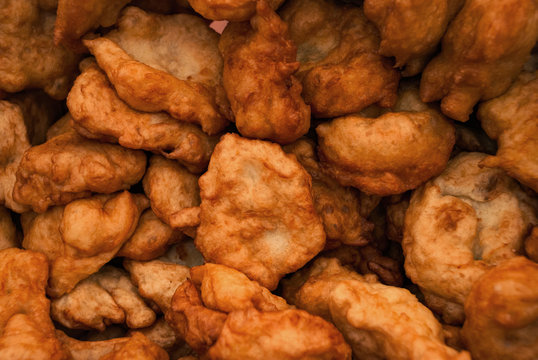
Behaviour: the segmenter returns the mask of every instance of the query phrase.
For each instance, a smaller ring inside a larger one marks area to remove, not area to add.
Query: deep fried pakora
[[[75,133],[65,133],[51,139],[42,145],[33,147],[24,153],[17,170],[13,194],[14,200],[22,204],[30,204],[35,212],[44,212],[50,205],[61,205],[66,204],[75,199],[91,196],[91,192],[104,193],[112,193],[119,190],[127,189],[141,179],[145,171],[146,159],[144,152],[126,149],[117,145],[105,144],[83,138]]]
[[[159,153],[169,158],[177,160],[194,172],[201,172],[206,168],[209,158],[218,139],[207,135],[196,126],[192,124],[179,122],[165,113],[147,113],[137,111],[131,108],[119,98],[104,74],[95,64],[87,63],[83,72],[76,80],[74,85],[69,94],[67,102],[73,121],[74,128],[85,137],[100,140],[117,142],[124,147],[134,149],[143,149]]]
[[[422,289],[449,302],[462,305],[471,290],[471,286],[491,267],[496,265],[522,251],[523,242],[530,226],[537,223],[536,215],[537,201],[525,194],[516,182],[510,178],[501,170],[493,168],[481,168],[480,163],[487,155],[479,153],[461,153],[449,162],[447,167],[441,175],[424,185],[413,193],[405,218],[404,235],[402,245],[405,257],[405,268],[407,276]]]
[[[441,108],[444,114],[458,121],[466,121],[478,101],[491,99],[504,93],[515,79],[521,70],[535,44],[538,32],[538,4],[533,0],[467,0],[463,8],[450,24],[442,42],[442,52],[429,63],[422,74],[420,92],[422,100],[426,102],[441,100]]]
[[[125,323],[130,328],[140,328],[150,326],[156,319],[155,313],[146,305],[131,282],[128,275],[125,271],[109,266],[105,266],[96,273],[78,283],[73,290],[57,299],[53,300],[51,304],[51,315],[54,320],[69,328],[76,329],[88,329],[92,328],[103,332],[106,326],[114,323],[119,324]]]
[[[0,309],[0,359],[19,359],[60,360],[68,358],[60,342],[56,338],[53,324],[49,316],[49,309],[50,303],[45,294],[45,288],[47,284],[48,272],[48,265],[46,257],[42,254],[35,252],[12,248],[0,251]]]
[[[187,14],[165,15],[151,14],[134,7],[129,7],[123,11],[118,23],[118,29],[107,34],[105,38],[84,41],[115,88],[120,98],[134,108],[141,111],[164,111],[181,121],[199,124],[205,132],[211,135],[219,133],[227,126],[231,114],[221,83],[222,61],[217,47],[218,35],[199,17]]]
[[[138,360],[169,360],[169,357],[165,350],[160,347],[145,336],[139,332],[134,332],[130,338],[122,346],[100,358],[99,360],[123,360],[127,359]]]
[[[354,356],[361,359],[378,359],[382,358],[397,359],[471,359],[466,352],[458,353],[444,344],[442,328],[431,312],[406,290],[369,281],[361,276],[340,265],[339,260],[320,258],[309,267],[299,271],[284,283],[284,296],[299,307],[332,321],[341,332],[352,347]]]
[[[364,0],[364,12],[367,18],[373,22],[380,31],[381,39],[379,50],[380,55],[389,57],[394,56],[396,60],[396,67],[404,67],[403,76],[413,76],[420,73],[435,51],[450,21],[457,14],[465,0],[404,0]]]
[[[402,89],[398,101],[392,109],[376,118],[353,115],[337,118],[319,125],[316,129],[319,139],[319,155],[323,171],[344,186],[353,186],[366,193],[384,196],[401,193],[419,186],[430,178],[439,174],[445,167],[455,141],[453,125],[434,108],[428,106],[420,101],[417,90],[411,86]]]
[[[199,218],[200,192],[198,184],[198,176],[192,174],[175,161],[169,160],[159,156],[152,156],[149,162],[149,166],[143,179],[144,192],[150,200],[152,208],[155,213],[160,219],[174,228],[183,230],[190,236],[195,237],[195,230],[191,227],[199,225]]]
[[[150,205],[148,201],[143,195],[133,195],[125,191],[119,194],[105,195],[99,195],[86,199],[76,200],[65,206],[54,207],[42,214],[36,214],[28,213],[23,216],[23,228],[24,232],[23,247],[44,253],[50,262],[50,275],[47,293],[53,297],[58,297],[72,290],[78,283],[97,271],[105,264],[112,259],[122,246],[130,237],[136,228],[141,212]]]
[[[299,67],[296,57],[296,47],[288,36],[287,26],[268,5],[262,0],[257,2],[256,13],[249,22],[228,24],[219,40],[219,48],[224,60],[223,77],[223,84],[234,114],[237,129],[243,136],[264,139],[269,139],[279,143],[291,143],[308,131],[310,124],[310,109],[301,96],[302,85],[293,75]]]
[[[523,257],[518,257],[506,261],[485,274],[474,284],[465,304],[466,320],[463,327],[462,334],[465,342],[471,352],[473,359],[510,360],[529,360],[538,358],[538,344],[537,339],[538,325],[538,264]]]
[[[189,0],[189,3],[195,11],[207,19],[214,20],[226,20],[234,22],[248,21],[256,14],[256,5],[257,1],[253,0]],[[268,5],[275,11],[285,0],[267,0]]]
[[[207,261],[229,266],[245,273],[251,280],[255,280],[270,290],[275,289],[281,277],[300,268],[320,251],[325,246],[325,235],[321,221],[315,210],[313,202],[310,176],[297,161],[294,156],[285,154],[278,145],[259,140],[248,140],[234,134],[225,134],[217,145],[209,165],[209,170],[199,178],[201,201],[200,225],[194,242]]]
[[[0,89],[9,92],[16,92],[31,88],[41,88],[53,98],[60,100],[65,98],[76,74],[76,66],[80,57],[62,47],[56,47],[53,42],[53,30],[55,18],[54,10],[44,6],[43,1],[31,0],[7,0],[2,3],[0,10],[0,41],[1,45],[0,60]]]
[[[367,244],[373,227],[373,225],[364,219],[360,214],[361,200],[358,193],[355,189],[341,186],[335,180],[324,174],[321,170],[315,151],[315,144],[310,140],[303,138],[283,148],[286,152],[294,154],[299,162],[312,177],[312,188],[315,208],[322,220],[327,239],[325,249],[330,249],[335,248],[343,244],[361,246]]]
[[[522,183],[530,187],[538,193],[538,71],[533,73],[525,72],[521,73],[515,83],[502,95],[480,105],[477,115],[488,136],[498,141],[499,148],[495,156],[488,157],[483,161],[482,165],[501,168]]]
[[[290,37],[297,46],[297,59],[301,64],[297,76],[303,84],[303,97],[310,106],[315,117],[334,117],[357,112],[371,104],[377,104],[384,107],[391,107],[396,102],[399,74],[392,66],[392,61],[378,54],[379,36],[377,29],[365,17],[361,7],[349,4],[343,4],[330,0],[288,0],[279,12],[283,20],[288,24]]]
[[[56,330],[56,335],[63,345],[63,346],[69,354],[71,360],[99,360],[104,356],[112,352],[119,350],[125,343],[129,341],[129,337],[123,337],[106,340],[96,341],[80,341],[70,337],[60,330]]]
[[[129,0],[92,0],[83,2],[70,0],[58,0],[58,4],[57,15],[54,30],[54,41],[57,45],[62,44],[74,51],[80,52],[84,52],[85,48],[79,39],[88,32],[95,29],[100,26],[107,27],[112,26],[116,21],[122,8],[131,1]]]

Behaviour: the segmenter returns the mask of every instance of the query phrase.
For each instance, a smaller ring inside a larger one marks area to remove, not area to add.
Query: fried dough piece
[[[234,134],[225,134],[217,145],[209,165],[209,169],[199,180],[202,201],[200,217],[201,221],[195,241],[196,246],[207,261],[229,266],[243,272],[251,279],[272,290],[276,288],[279,280],[286,274],[297,270],[322,250],[325,244],[325,235],[321,221],[315,211],[312,197],[311,178],[295,159],[293,155],[286,155],[278,145],[259,140],[248,140]]]
[[[535,44],[538,33],[538,4],[532,0],[469,0],[451,23],[442,42],[442,52],[433,59],[424,70],[421,80],[420,92],[422,100],[426,102],[441,100],[441,108],[444,114],[458,121],[466,121],[474,106],[478,101],[491,99],[504,93],[515,79],[521,70]]]
[[[467,353],[458,353],[444,344],[442,328],[430,311],[405,289],[370,282],[365,278],[342,266],[337,259],[318,258],[311,266],[300,271],[284,282],[284,294],[286,298],[299,307],[333,322],[352,347],[354,356],[361,359],[378,359],[382,358],[395,359],[471,359]]]
[[[152,208],[155,213],[160,219],[174,228],[178,229],[187,230],[185,228],[199,225],[199,211],[192,208],[198,208],[200,204],[200,192],[198,184],[198,176],[192,174],[176,162],[157,155],[150,157],[149,166],[143,179],[144,192],[150,200]],[[190,235],[195,235],[193,229],[185,231]]]
[[[342,244],[360,246],[367,245],[373,225],[360,215],[361,200],[357,191],[349,187],[344,187],[322,172],[314,149],[315,143],[305,137],[283,148],[285,152],[294,154],[299,162],[312,177],[312,188],[315,208],[322,221],[327,239],[325,250],[336,248]]]
[[[66,97],[76,73],[76,66],[80,57],[62,47],[55,47],[53,41],[53,30],[55,18],[54,9],[49,9],[43,1],[31,0],[5,0],[2,5],[0,12],[0,41],[2,48],[0,55],[0,89],[9,92],[18,92],[25,89],[34,88],[42,88],[47,94],[56,99],[60,100]]]
[[[158,260],[172,263],[189,267],[189,268],[203,265],[205,262],[203,256],[196,247],[193,239],[187,239],[173,246],[162,256],[158,258]]]
[[[74,51],[83,53],[85,49],[80,40],[81,37],[90,31],[97,29],[99,26],[106,27],[114,25],[122,8],[131,1],[129,0],[92,0],[83,2],[70,0],[58,0],[57,16],[54,28],[54,41],[56,45],[62,44]]]
[[[112,193],[119,190],[127,189],[141,179],[145,170],[146,158],[143,152],[125,149],[117,145],[105,144],[85,139],[75,133],[66,133],[53,138],[42,145],[33,147],[24,153],[17,171],[13,194],[14,200],[22,204],[30,204],[35,212],[45,212],[50,205],[64,205],[75,199],[90,196],[91,192],[104,193]]]
[[[314,116],[320,118],[339,116],[357,112],[372,104],[377,104],[383,107],[390,107],[396,102],[399,74],[392,66],[394,62],[379,55],[378,50],[380,40],[378,31],[366,18],[361,7],[349,4],[343,4],[330,0],[292,0],[287,2],[279,12],[283,20],[288,24],[290,37],[297,46],[297,59],[301,64],[297,76],[303,84],[303,93],[306,103],[310,105]]]
[[[116,256],[125,257],[134,260],[145,261],[154,259],[164,254],[172,244],[178,243],[184,239],[184,235],[180,232],[173,229],[159,219],[151,209],[147,209],[141,216],[136,229],[131,237],[122,247]]]
[[[227,125],[231,114],[221,84],[222,61],[217,48],[218,36],[201,18],[189,14],[165,15],[151,14],[134,7],[128,7],[118,21],[118,30],[112,31],[104,38],[83,41],[96,58],[99,65],[106,73],[121,99],[137,110],[154,112],[165,111],[178,120],[191,123],[199,124],[205,132],[211,135],[221,132]]]
[[[49,140],[59,135],[69,132],[75,132],[75,131],[71,125],[72,119],[71,114],[67,113],[57,121],[49,127],[46,133],[46,140]]]
[[[522,72],[516,81],[505,94],[480,105],[477,115],[488,136],[498,141],[499,148],[496,156],[487,157],[481,164],[490,167],[498,167],[506,171],[509,175],[538,192],[538,144],[538,71],[533,73]]]
[[[396,60],[396,67],[404,67],[403,76],[414,76],[421,72],[429,59],[435,51],[449,23],[462,7],[464,0],[414,0],[410,1],[394,0],[364,0],[364,12],[367,18],[374,23],[380,32],[381,38],[379,49],[381,55],[389,57],[394,56]]]
[[[101,270],[82,281],[70,292],[57,299],[53,300],[51,304],[51,315],[54,320],[69,328],[76,329],[93,329],[104,331],[107,325],[125,323],[130,328],[141,328],[149,326],[155,322],[156,315],[144,302],[131,282],[128,275],[125,271],[109,266],[105,266]]]
[[[100,140],[116,142],[125,147],[133,149],[142,149],[159,153],[169,158],[177,160],[194,172],[200,172],[206,169],[211,154],[218,139],[214,137],[209,137],[195,125],[176,121],[165,113],[146,113],[137,111],[131,108],[119,98],[103,72],[94,64],[88,63],[82,74],[77,78],[68,98],[67,103],[73,119],[73,126],[82,135],[89,138]]]
[[[402,88],[398,101],[391,110],[375,118],[353,115],[333,119],[332,121],[323,123],[316,128],[319,139],[319,153],[322,169],[328,175],[334,178],[343,186],[353,186],[368,194],[384,196],[398,194],[417,187],[432,177],[438,175],[445,167],[455,141],[453,125],[434,108],[422,103],[418,95],[418,90],[411,86]]]
[[[499,169],[481,168],[480,163],[487,155],[479,153],[461,153],[449,162],[447,167],[441,175],[427,183],[413,193],[405,218],[404,235],[402,245],[405,256],[405,268],[407,276],[421,288],[450,302],[462,305],[471,290],[471,286],[491,267],[515,256],[522,251],[523,242],[530,226],[537,223],[536,215],[537,201],[522,191],[518,184]]]
[[[112,352],[119,350],[123,345],[129,341],[130,337],[123,337],[99,341],[80,341],[68,336],[60,330],[56,330],[56,335],[70,355],[70,359],[75,360],[99,360],[104,356]]]
[[[100,358],[100,360],[122,360],[126,359],[139,360],[169,360],[169,357],[166,351],[150,340],[140,332],[134,332],[127,342],[124,343],[119,349],[115,350]]]
[[[44,294],[48,276],[48,264],[45,256],[36,252],[12,248],[0,251],[0,309],[0,359],[33,359],[54,360],[67,359],[67,355],[62,348],[61,344],[55,336],[54,327],[49,316],[49,301]]]
[[[2,206],[0,206],[0,250],[6,249],[8,248],[17,247],[18,245],[17,231],[13,222],[9,211]]]
[[[538,226],[534,226],[531,232],[527,237],[525,240],[524,248],[525,246],[525,252],[529,259],[533,260],[534,262],[538,262]]]
[[[21,213],[30,209],[29,207],[13,199],[13,191],[16,181],[15,175],[21,159],[24,153],[30,146],[26,127],[24,121],[22,112],[19,106],[7,101],[0,101],[0,133],[3,134],[0,144],[0,203],[13,211]]]
[[[150,205],[144,195],[133,195],[125,191],[121,193],[109,195],[99,195],[86,199],[76,200],[63,207],[54,207],[40,215],[28,213],[23,216],[24,237],[23,242],[24,248],[41,252],[46,255],[50,263],[50,277],[47,291],[49,295],[57,298],[70,291],[81,281],[98,271],[104,264],[111,260],[136,229],[141,212]]]
[[[265,1],[261,0],[256,3],[256,15],[248,22],[229,24],[224,30],[219,42],[219,49],[224,59],[223,84],[234,114],[237,129],[243,136],[264,139],[269,139],[279,143],[291,143],[307,132],[310,126],[310,109],[301,96],[302,86],[293,74],[298,70],[299,64],[296,60],[296,47],[288,36],[287,26],[269,6]]]
[[[537,340],[538,326],[538,265],[523,257],[517,257],[507,261],[488,272],[475,283],[465,303],[466,320],[462,332],[466,344],[470,350],[473,358],[478,360],[485,359],[506,359],[529,360],[538,358],[538,344]]]
[[[144,335],[150,340],[170,353],[171,352],[175,353],[178,349],[180,352],[183,350],[187,351],[187,346],[185,342],[181,339],[177,337],[174,331],[170,326],[165,320],[163,316],[155,321],[155,323],[150,326],[146,328],[136,330]],[[135,333],[134,331],[130,329],[129,334]]]
[[[214,20],[227,20],[233,22],[249,21],[256,14],[256,1],[252,0],[189,0],[189,3],[195,11],[207,19]],[[272,10],[276,10],[285,0],[268,0],[267,3]]]

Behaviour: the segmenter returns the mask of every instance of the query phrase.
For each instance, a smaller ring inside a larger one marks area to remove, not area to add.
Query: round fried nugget
[[[195,241],[197,247],[207,261],[226,265],[243,272],[251,279],[272,290],[276,288],[280,278],[286,274],[297,270],[317,254],[325,246],[325,235],[321,221],[315,211],[313,203],[310,176],[295,159],[293,155],[286,155],[278,145],[259,140],[248,140],[234,134],[226,134],[217,145],[209,165],[209,169],[199,180],[201,195],[201,205],[200,224]]]
[[[361,7],[350,4],[344,4],[331,0],[289,0],[279,12],[283,20],[288,24],[290,37],[297,46],[297,59],[301,64],[296,76],[302,81],[304,101],[311,106],[312,114],[316,117],[336,117],[356,112],[372,104],[377,104],[384,107],[392,106],[396,102],[399,74],[393,67],[392,61],[378,54],[380,39],[376,28],[365,16]]]
[[[80,57],[60,46],[55,46],[53,40],[53,30],[55,18],[54,10],[42,1],[32,0],[8,0],[3,2],[0,11],[0,41],[2,48],[0,55],[0,89],[9,92],[16,92],[30,88],[41,88],[53,98],[60,100],[66,97],[76,73],[76,67]]]
[[[482,100],[488,100],[500,95],[506,91],[522,69],[535,44],[538,33],[538,4],[533,0],[466,0],[463,8],[449,25],[442,41],[442,51],[425,68],[421,78],[420,92],[422,100],[426,102],[441,100],[441,109],[444,114],[458,121],[467,121],[476,103]]]
[[[538,264],[523,257],[517,257],[507,261],[486,273],[474,284],[465,304],[466,320],[463,327],[462,335],[474,359],[481,360],[529,360],[538,358]]]
[[[234,22],[247,21],[255,15],[256,1],[252,0],[189,0],[189,3],[195,11],[207,19],[214,20],[226,20]],[[267,0],[268,5],[275,11],[285,0]]]
[[[342,185],[355,187],[366,193],[384,196],[401,193],[417,187],[430,178],[439,174],[445,167],[455,141],[454,128],[450,122],[433,109],[415,109],[414,105],[407,106],[405,98],[394,110],[399,112],[389,112],[373,119],[357,115],[351,115],[335,119],[317,126],[316,131],[319,137],[319,153],[322,167],[325,172],[339,181]]]
[[[515,83],[511,86],[507,92],[496,98],[481,104],[477,113],[479,119],[488,136],[498,141],[499,148],[496,155],[488,157],[483,161],[483,165],[501,168],[522,183],[530,187],[538,193],[538,71],[533,73],[522,72]]]
[[[518,184],[499,169],[482,168],[478,165],[487,155],[479,153],[462,153],[451,160],[443,173],[420,188],[413,193],[405,218],[404,235],[402,245],[405,256],[405,268],[407,276],[415,283],[425,290],[450,302],[463,305],[473,285],[489,268],[515,256],[522,251],[523,241],[528,232],[529,227],[537,223],[536,214],[537,202],[522,191]]]

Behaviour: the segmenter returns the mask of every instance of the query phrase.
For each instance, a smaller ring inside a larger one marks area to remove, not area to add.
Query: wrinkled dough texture
[[[325,246],[325,235],[322,224],[314,208],[312,197],[310,176],[291,155],[286,155],[278,145],[258,140],[248,140],[233,134],[226,134],[216,148],[207,172],[199,179],[202,200],[200,217],[201,221],[195,241],[197,247],[208,261],[230,266],[245,273],[250,279],[255,280],[270,290],[275,289],[279,280],[283,275],[297,270],[318,253]]]
[[[371,104],[377,104],[384,107],[392,106],[396,100],[399,77],[399,73],[394,69],[392,61],[379,55],[378,50],[380,40],[378,30],[365,17],[361,7],[342,4],[329,0],[291,0],[286,3],[279,12],[283,19],[288,25],[291,38],[298,48],[297,59],[301,64],[297,76],[303,84],[303,95],[307,104],[311,104],[312,114],[316,117],[324,118],[345,115],[359,111]]]
[[[442,42],[442,51],[427,66],[422,74],[420,90],[422,100],[426,102],[441,100],[441,108],[444,114],[458,121],[466,121],[478,101],[491,99],[504,93],[515,79],[521,70],[535,44],[538,30],[538,6],[534,0],[500,0],[492,2],[488,0],[471,0],[466,2],[462,9],[450,24]]]
[[[497,140],[499,148],[496,155],[485,159],[483,163],[487,166],[492,166],[501,168],[522,183],[530,187],[536,192],[538,192],[538,143],[538,72],[531,73],[527,72],[522,72],[515,83],[502,95],[480,105],[477,115],[488,136]]]
[[[536,201],[524,193],[516,182],[498,169],[481,168],[479,164],[487,155],[479,153],[462,153],[449,162],[448,166],[442,174],[414,192],[406,214],[404,236],[402,244],[405,257],[405,270],[410,279],[422,288],[449,301],[462,305],[468,295],[472,285],[487,269],[515,256],[522,251],[523,240],[532,224],[536,223]]]

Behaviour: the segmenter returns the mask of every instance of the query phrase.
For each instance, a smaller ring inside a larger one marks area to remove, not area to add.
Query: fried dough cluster
[[[259,360],[333,360],[372,359],[403,360],[538,359],[538,2],[532,0],[6,0],[0,2],[0,319],[0,359],[27,360]]]

